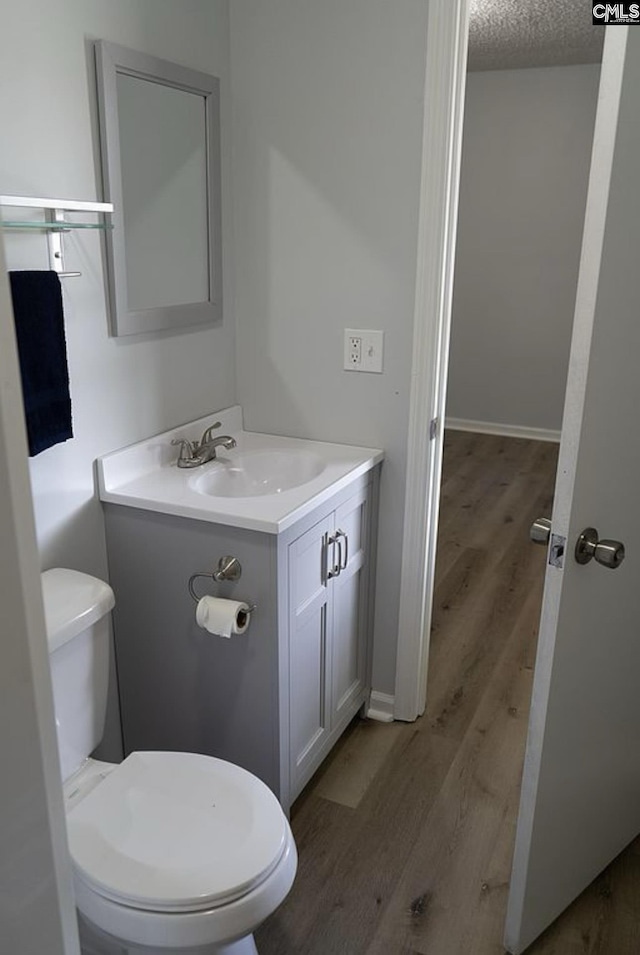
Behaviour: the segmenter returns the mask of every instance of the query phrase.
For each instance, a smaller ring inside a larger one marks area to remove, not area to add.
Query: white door
[[[521,953],[640,831],[640,98],[640,28],[607,28],[576,308],[576,314],[552,525],[553,534],[566,539],[563,568],[547,567],[528,739],[504,944],[511,953]],[[626,558],[617,570],[609,569],[593,560],[581,566],[573,555],[580,532],[590,526],[626,545]]]

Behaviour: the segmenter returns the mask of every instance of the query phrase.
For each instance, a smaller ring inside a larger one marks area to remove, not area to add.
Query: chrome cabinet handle
[[[336,534],[333,534],[328,540],[329,543],[338,548],[338,559],[329,572],[327,576],[329,580],[340,575],[342,569],[342,545]]]
[[[331,535],[325,534],[323,541],[323,549],[324,553],[323,562],[324,577],[325,581],[340,576],[341,572],[346,569],[348,563],[349,547],[348,536],[343,530],[339,529]],[[329,555],[329,549],[330,545],[332,549],[332,559],[335,553],[333,548],[337,547],[337,562],[330,564]],[[343,551],[342,539],[344,539],[344,549]]]
[[[339,529],[335,533],[336,540],[340,549],[340,553],[339,570],[341,571],[346,569],[348,562],[348,535],[343,530]],[[344,564],[342,561],[342,550],[339,538],[344,538]]]
[[[326,534],[324,544],[324,560],[325,580],[329,580],[340,575],[341,570],[342,560],[342,548],[336,534],[330,535]],[[338,549],[338,562],[333,564],[330,568],[329,557],[329,548],[331,545],[333,557],[333,548],[337,545]]]
[[[325,585],[329,578],[329,537],[326,532],[323,537],[322,546],[322,581]]]

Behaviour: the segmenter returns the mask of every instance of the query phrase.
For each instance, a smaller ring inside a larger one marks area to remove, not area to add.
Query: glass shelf
[[[81,229],[96,230],[101,230],[112,229],[113,225],[109,223],[77,223],[66,221],[60,223],[45,221],[4,221],[0,220],[0,224],[6,229],[27,229],[54,232],[64,232]]]

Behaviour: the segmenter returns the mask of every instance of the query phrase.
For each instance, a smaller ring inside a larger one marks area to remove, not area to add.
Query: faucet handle
[[[216,421],[206,429],[199,444],[202,446],[206,444],[212,440],[212,432],[217,429],[221,428],[221,421]]]
[[[194,450],[193,443],[187,439],[181,438],[175,438],[171,440],[171,445],[175,446],[180,445],[180,450],[178,458],[178,463],[192,459],[194,455]]]

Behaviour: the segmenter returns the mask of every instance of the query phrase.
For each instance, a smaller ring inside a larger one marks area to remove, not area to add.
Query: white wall
[[[467,87],[447,413],[452,418],[556,430],[561,426],[599,75],[599,65],[576,66],[469,73]]]
[[[65,242],[66,268],[82,270],[82,278],[62,280],[75,438],[42,453],[30,462],[41,567],[63,565],[108,578],[102,512],[97,496],[92,464],[97,456],[235,402],[233,295],[231,290],[229,83],[229,41],[228,0],[65,0],[21,0],[20,4],[4,5],[0,20],[0,193],[101,200],[100,175],[92,40],[105,39],[220,76],[222,100],[223,187],[224,323],[219,327],[121,339],[109,338],[101,244],[97,233],[73,233]],[[5,234],[8,268],[48,268],[46,240],[42,234]],[[118,721],[107,732],[115,746]]]
[[[60,564],[103,576],[107,573],[101,509],[95,493],[93,462],[97,456],[235,401],[234,331],[230,282],[228,80],[228,0],[68,0],[56,4],[43,0],[24,0],[3,8],[0,30],[0,122],[3,134],[0,155],[0,192],[85,199],[101,198],[92,39],[105,39],[221,76],[224,157],[225,321],[221,327],[122,339],[109,338],[100,237],[96,234],[73,233],[65,242],[67,268],[82,270],[83,278],[63,280],[64,300],[75,439],[42,453],[32,461],[31,468],[42,567]],[[45,236],[7,233],[5,243],[9,268],[48,268]]]
[[[238,397],[245,410],[245,425],[254,430],[385,448],[381,494],[373,684],[379,692],[394,692],[412,335],[428,4],[422,0],[269,0],[234,0],[231,7],[231,41]],[[354,374],[342,370],[344,327],[385,329],[384,375]]]

